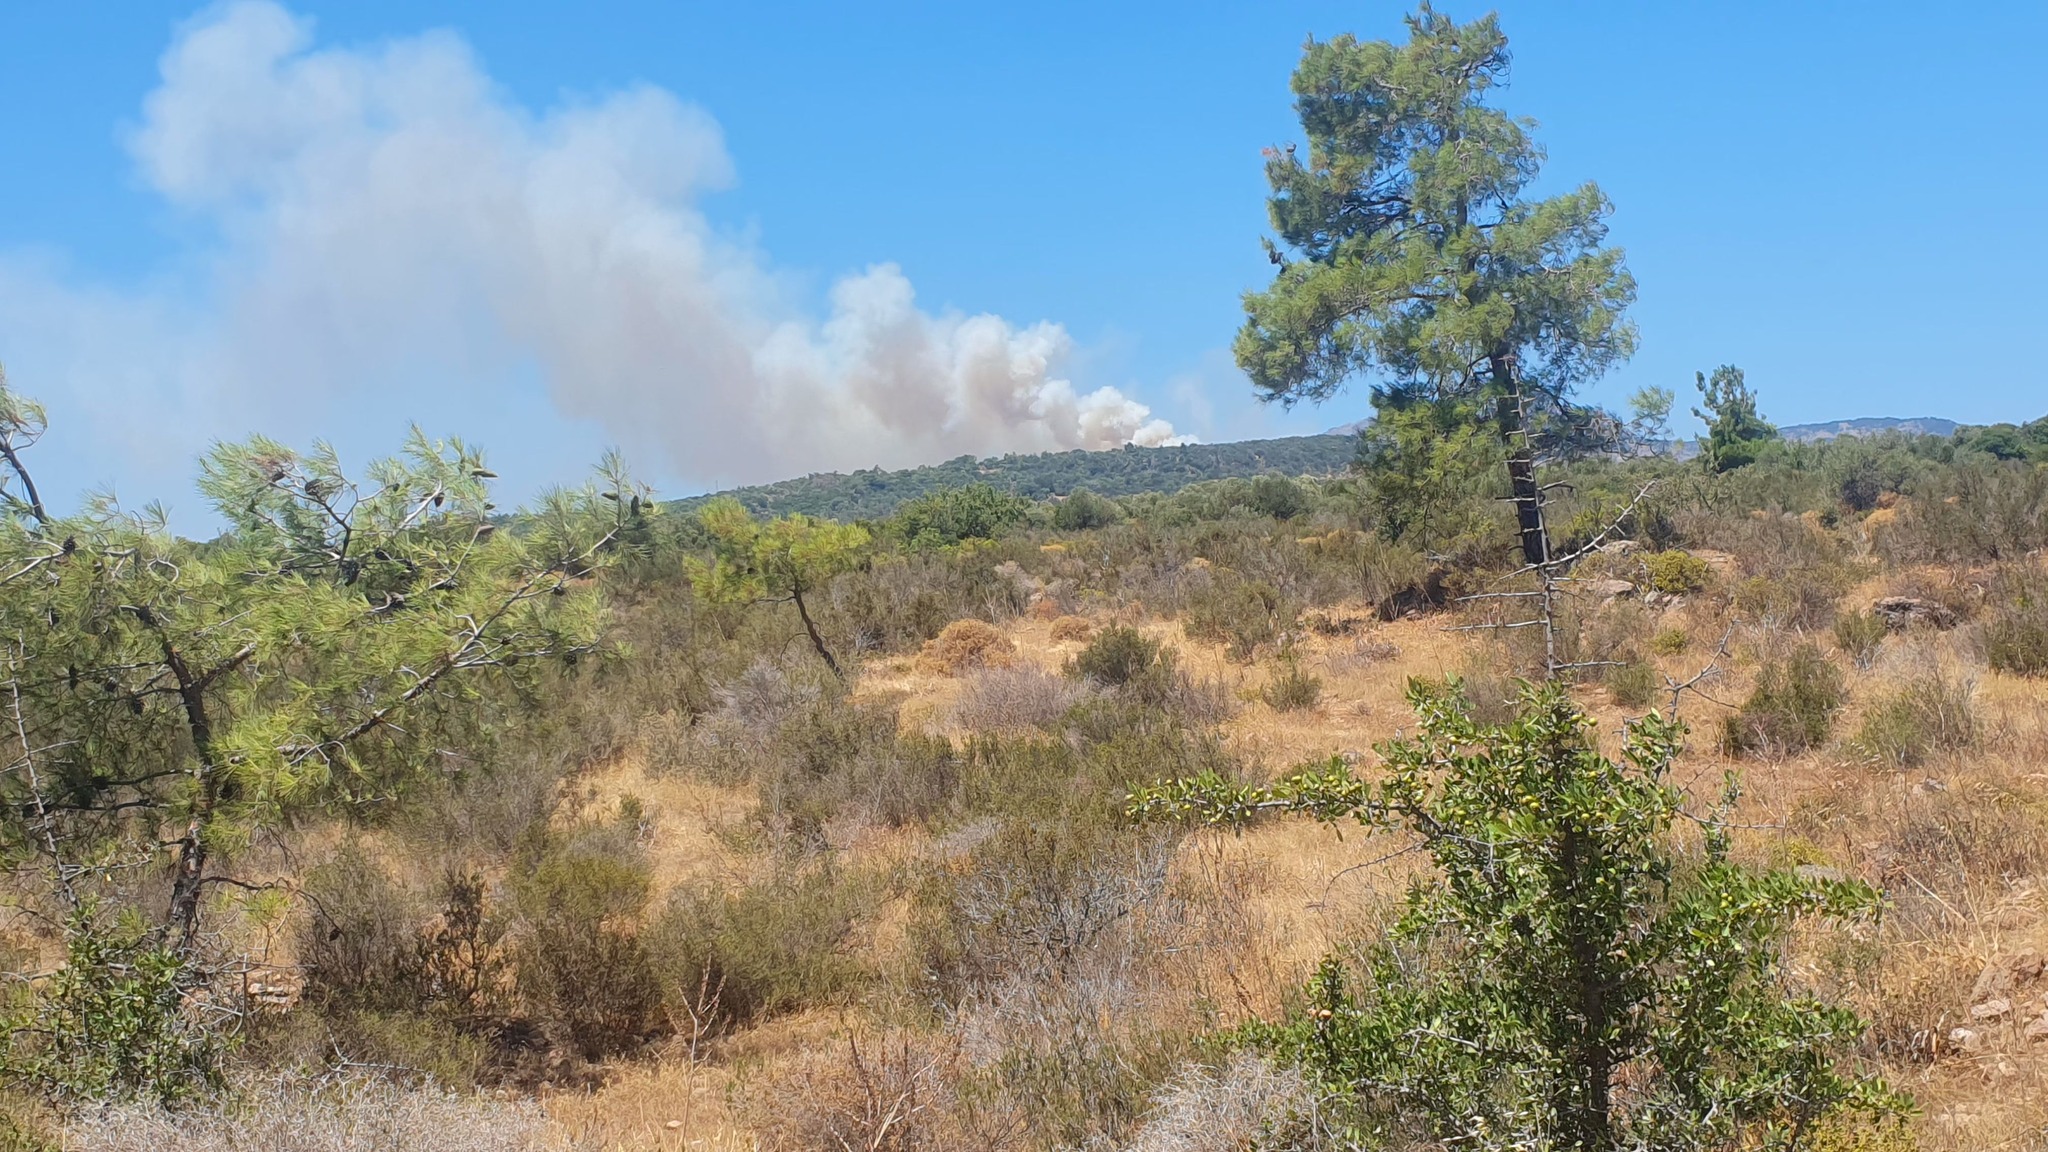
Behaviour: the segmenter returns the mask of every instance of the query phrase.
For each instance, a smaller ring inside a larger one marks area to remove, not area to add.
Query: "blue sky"
[[[1217,440],[1318,430],[1364,414],[1363,386],[1317,411],[1261,408],[1227,358],[1242,293],[1267,277],[1259,148],[1298,138],[1285,84],[1305,35],[1401,36],[1402,6],[1360,3],[929,5],[300,2],[282,9],[133,3],[0,6],[0,364],[53,411],[44,486],[71,491],[97,482],[190,505],[191,458],[209,438],[265,430],[295,443],[326,434],[355,457],[392,445],[409,420],[481,441],[515,490],[570,478],[604,445],[619,443],[669,493],[820,469],[1182,434]],[[1647,383],[1688,390],[1693,370],[1739,363],[1780,423],[1876,414],[2024,420],[2048,412],[2048,380],[2030,352],[2048,249],[2048,193],[2029,49],[2048,37],[2048,5],[1986,3],[1962,17],[1908,4],[1556,3],[1501,4],[1516,63],[1502,106],[1539,120],[1551,188],[1596,179],[1617,205],[1612,230],[1640,284],[1641,351],[1591,393],[1612,403]]]

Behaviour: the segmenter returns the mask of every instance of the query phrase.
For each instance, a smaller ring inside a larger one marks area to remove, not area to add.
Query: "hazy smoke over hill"
[[[0,268],[0,303],[16,314],[0,333],[34,327],[44,363],[62,365],[72,388],[95,391],[96,418],[139,439],[201,411],[231,411],[262,427],[270,413],[371,402],[407,406],[393,379],[486,405],[513,380],[541,380],[560,413],[593,419],[631,452],[683,478],[746,481],[817,469],[903,464],[957,455],[1170,442],[1172,427],[1114,388],[1081,393],[1057,374],[1072,342],[1060,325],[922,311],[900,269],[882,264],[833,284],[824,318],[804,314],[761,252],[712,228],[693,199],[733,179],[718,125],[704,112],[646,86],[535,116],[498,91],[461,39],[434,33],[364,49],[313,49],[310,24],[267,2],[213,9],[178,34],[128,143],[145,184],[209,233],[205,267],[139,293],[80,292]],[[49,387],[17,372],[22,388]]]

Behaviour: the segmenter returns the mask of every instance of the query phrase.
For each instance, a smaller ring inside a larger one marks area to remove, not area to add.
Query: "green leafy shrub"
[[[969,540],[993,540],[1026,522],[1032,502],[1012,493],[1002,492],[983,482],[960,487],[940,489],[902,504],[890,522],[893,532],[915,549],[947,548]]]
[[[1651,639],[1649,647],[1652,654],[1668,656],[1680,654],[1686,650],[1690,642],[1690,636],[1682,629],[1672,628],[1659,631]]]
[[[1641,708],[1650,704],[1662,682],[1656,670],[1643,663],[1631,661],[1607,668],[1603,679],[1614,702],[1624,708]]]
[[[1083,488],[1075,490],[1055,507],[1052,518],[1053,527],[1062,531],[1080,531],[1104,527],[1114,523],[1121,518],[1121,512],[1114,501]]]
[[[1296,656],[1290,651],[1276,662],[1277,666],[1269,680],[1259,690],[1260,699],[1277,711],[1286,712],[1302,711],[1314,708],[1321,700],[1323,681],[1307,671]]]
[[[66,956],[62,968],[19,1000],[6,1019],[6,1047],[0,1050],[0,1081],[26,1084],[48,1098],[76,1101],[142,1099],[173,1103],[218,1089],[229,1036],[217,1022],[209,1022],[188,998],[203,982],[185,956],[166,946],[135,919],[102,925],[88,906],[71,917],[66,926]]]
[[[1297,618],[1298,606],[1269,583],[1225,574],[1188,598],[1183,626],[1190,637],[1223,643],[1230,658],[1242,662],[1252,661],[1258,647],[1276,642]]]
[[[1650,590],[1670,594],[1686,594],[1700,591],[1706,588],[1712,576],[1712,569],[1704,560],[1684,550],[1670,550],[1646,555],[1642,558]]]
[[[1796,753],[1826,742],[1836,715],[1848,699],[1842,673],[1811,643],[1801,645],[1786,659],[1769,663],[1761,670],[1754,690],[1736,715],[1725,720],[1722,745],[1731,752],[1762,751],[1784,754]]]
[[[1504,727],[1476,723],[1452,685],[1413,682],[1409,690],[1421,734],[1382,746],[1383,777],[1362,781],[1342,758],[1311,764],[1270,788],[1247,788],[1212,779],[1181,779],[1134,795],[1132,815],[1234,824],[1277,808],[1331,821],[1356,819],[1417,838],[1436,865],[1412,887],[1405,916],[1358,960],[1329,957],[1283,1021],[1244,1026],[1235,1037],[1305,1070],[1364,1147],[1728,1148],[1765,1146],[1775,1134],[1823,1119],[1846,1121],[1904,1113],[1911,1102],[1848,1063],[1864,1024],[1847,1008],[1788,990],[1781,968],[1794,929],[1811,919],[1864,920],[1878,908],[1878,893],[1858,882],[1754,869],[1731,858],[1727,835],[1710,822],[1701,842],[1673,835],[1685,799],[1667,776],[1683,742],[1683,726],[1654,716],[1629,725],[1620,761],[1602,755],[1595,725],[1558,685],[1525,688],[1515,719]]]
[[[704,886],[678,890],[648,934],[672,1020],[703,1009],[699,996],[712,1000],[719,1026],[729,1027],[771,1015],[839,1001],[865,983],[871,972],[845,946],[857,920],[872,912],[880,888],[873,878],[819,868],[799,873],[783,872],[731,893]]]
[[[1838,649],[1852,660],[1856,667],[1866,670],[1871,666],[1884,640],[1889,633],[1889,626],[1881,616],[1861,610],[1838,614],[1833,627],[1834,638]]]
[[[2004,574],[1995,593],[1995,605],[1984,621],[1982,635],[1986,659],[1993,669],[2019,676],[2048,676],[2048,577],[2037,571],[2023,571]]]
[[[1285,476],[1270,474],[1256,477],[1252,480],[1251,506],[1259,514],[1279,520],[1288,520],[1309,510],[1313,503],[1307,491],[1295,481]]]
[[[529,931],[516,965],[520,991],[539,1018],[587,1060],[595,1061],[637,1047],[660,1022],[661,989],[640,936],[640,919],[649,897],[650,875],[643,862],[603,842],[573,842],[546,850],[516,885],[518,905]]]
[[[1982,729],[1973,704],[1974,686],[1966,680],[1955,680],[1936,674],[1917,679],[1881,700],[1867,713],[1856,738],[1856,745],[1878,761],[1900,768],[1918,766],[1932,753],[1962,750],[1974,744]]]
[[[1132,682],[1153,668],[1159,662],[1162,652],[1160,642],[1131,627],[1119,625],[1103,629],[1067,665],[1068,675],[1090,680],[1108,687],[1118,687]]]

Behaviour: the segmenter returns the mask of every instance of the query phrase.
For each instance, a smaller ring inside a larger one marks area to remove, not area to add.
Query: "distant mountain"
[[[1933,417],[1901,418],[1865,418],[1782,426],[1779,431],[1788,440],[1807,442],[1830,439],[1840,436],[1872,436],[1889,432],[1946,437],[1953,435],[1960,426],[1955,421]]]
[[[1871,436],[1894,431],[1907,434],[1947,437],[1953,435],[1959,426],[1957,422],[1937,417],[1897,418],[1888,417],[1875,418],[1868,417],[1843,420],[1782,426],[1779,431],[1786,439],[1799,442],[1821,441],[1841,436]],[[1328,435],[1356,435],[1370,425],[1372,419],[1368,418],[1329,429]]]
[[[825,473],[675,501],[668,506],[681,512],[696,508],[716,495],[731,495],[756,515],[778,515],[795,512],[841,520],[887,517],[901,504],[935,490],[981,482],[1033,499],[1064,496],[1081,487],[1105,496],[1124,496],[1144,492],[1171,493],[1196,482],[1276,472],[1292,476],[1337,474],[1348,468],[1357,448],[1352,436],[1313,435],[1237,442],[1034,454],[981,459],[966,455],[941,464],[894,471],[871,469],[849,473]]]

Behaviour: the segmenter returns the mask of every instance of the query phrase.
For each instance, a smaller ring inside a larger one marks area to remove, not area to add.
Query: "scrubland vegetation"
[[[905,1149],[2025,1149],[2048,1136],[2048,475],[2035,425],[1812,444],[1779,440],[1736,368],[1698,378],[1708,433],[1691,461],[1652,451],[1674,396],[1649,389],[1627,420],[1573,402],[1570,388],[1630,351],[1629,280],[1595,186],[1527,203],[1541,152],[1481,96],[1507,65],[1494,21],[1458,26],[1423,7],[1407,44],[1310,43],[1294,84],[1311,153],[1272,153],[1275,283],[1249,299],[1238,362],[1273,399],[1319,398],[1368,368],[1392,378],[1344,475],[1261,474],[1115,496],[1070,489],[1041,501],[981,483],[923,491],[859,522],[759,516],[731,498],[667,510],[614,459],[584,488],[503,513],[480,452],[423,437],[366,470],[262,440],[213,449],[200,479],[224,531],[201,543],[104,499],[55,514],[32,483],[42,412],[0,390],[0,661],[7,1044],[0,1058],[0,1148]]]
[[[1444,827],[1443,748],[1556,743],[1588,716],[1583,756],[1616,756],[1628,718],[1676,714],[1655,773],[1610,766],[1600,792],[1656,826],[1622,916],[1676,917],[1718,867],[1758,910],[1734,952],[1755,1020],[1809,1001],[1826,1034],[1772,1032],[1852,1102],[1884,1106],[1815,1124],[1806,1147],[2027,1148],[2048,1121],[2041,887],[2048,847],[2042,644],[2048,502],[2039,469],[1944,439],[1763,444],[1754,463],[1723,473],[1661,459],[1553,463],[1559,524],[1621,515],[1621,531],[1574,566],[1558,614],[1577,669],[1542,707],[1565,731],[1533,731],[1514,678],[1542,679],[1543,658],[1509,600],[1457,598],[1514,581],[1515,524],[1476,475],[1454,539],[1389,530],[1375,515],[1382,476],[1220,482],[1116,503],[1111,523],[1063,532],[1043,505],[988,518],[988,491],[946,493],[856,530],[792,520],[740,531],[728,514],[631,517],[575,583],[594,631],[441,701],[469,718],[392,736],[379,788],[325,790],[237,812],[214,853],[189,950],[166,911],[189,787],[94,806],[83,784],[35,785],[22,768],[75,772],[16,663],[27,748],[9,775],[11,1118],[15,1146],[147,1147],[174,1130],[192,1147],[1163,1148],[1410,1146],[1508,1104],[1493,1077],[1540,1076],[1542,1048],[1490,1024],[1491,1069],[1395,1043],[1501,996],[1542,999],[1516,960],[1543,932],[1489,939],[1426,894],[1477,863],[1372,794],[1403,779]],[[800,614],[790,584],[729,588],[741,536],[819,563]],[[1616,1058],[1615,1095],[1640,1108],[1681,1057],[1654,1044]],[[178,697],[136,682],[111,692],[81,672],[116,715],[176,728]],[[1271,796],[1337,825],[1201,807],[1217,797]],[[189,743],[126,752],[128,771],[191,763]],[[1680,989],[1645,1001],[1647,1037],[1687,1011]],[[1693,953],[1649,965],[1661,981],[1693,981],[1712,966]],[[1320,799],[1287,789],[1303,770],[1346,785]],[[1693,1131],[1656,1147],[1739,1146],[1737,1135]],[[992,533],[951,538],[931,526],[954,513]],[[293,673],[318,686],[326,654],[303,654]],[[222,546],[165,542],[196,566]]]

